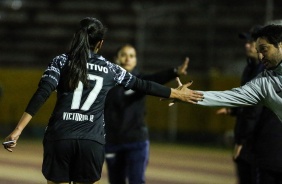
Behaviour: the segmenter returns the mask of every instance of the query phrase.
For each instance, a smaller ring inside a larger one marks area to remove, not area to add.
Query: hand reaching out
[[[169,103],[169,106],[171,106],[176,102],[181,101],[190,103],[195,104],[199,101],[203,100],[203,94],[199,92],[189,89],[188,87],[192,85],[192,81],[183,85],[178,77],[176,79],[178,83],[178,87],[173,89],[172,88],[172,93],[170,99],[173,102]],[[160,100],[165,100],[163,99],[162,99]]]

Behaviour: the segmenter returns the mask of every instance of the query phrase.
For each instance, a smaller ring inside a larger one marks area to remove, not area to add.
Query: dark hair
[[[267,41],[271,44],[272,44],[276,47],[278,47],[278,45],[281,41],[282,43],[282,26],[280,25],[275,25],[274,24],[266,26],[259,30],[255,33],[252,35],[255,40],[259,38],[259,37],[263,37],[263,38],[267,39]]]
[[[130,47],[134,49],[136,48],[131,44],[127,43],[124,44],[117,48],[117,49],[113,58],[116,63],[118,56],[118,55],[121,50],[126,47]]]
[[[115,53],[116,57],[120,51],[124,48],[126,47],[130,47],[135,49],[135,47],[131,44],[128,43],[124,44],[117,48],[116,52]]]
[[[84,85],[84,86],[88,86],[88,82],[87,69],[86,63],[90,56],[91,50],[93,50],[98,42],[104,39],[104,34],[105,36],[106,29],[100,21],[96,18],[86,17],[80,21],[80,26],[74,35],[68,54],[68,58],[69,60],[66,75],[67,73],[66,84],[70,90],[74,90],[78,85],[80,80]]]

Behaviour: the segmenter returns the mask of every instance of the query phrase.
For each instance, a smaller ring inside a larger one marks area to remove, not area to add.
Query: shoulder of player
[[[65,54],[62,54],[58,55],[53,58],[53,61],[64,61],[68,59],[68,55],[64,53]]]
[[[54,65],[60,68],[62,68],[66,63],[68,59],[68,58],[67,54],[62,54],[60,55],[59,55],[53,58],[50,64],[51,66],[55,66]]]

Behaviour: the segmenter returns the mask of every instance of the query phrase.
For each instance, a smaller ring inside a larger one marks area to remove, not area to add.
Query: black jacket
[[[248,138],[252,136],[253,131],[256,124],[259,120],[260,116],[259,116],[263,108],[263,106],[248,106],[246,107],[242,107],[234,108],[232,109],[233,113],[236,117],[236,122],[234,131],[235,137],[235,143],[240,144],[244,143]],[[246,66],[243,72],[241,80],[241,85],[243,85],[258,75],[264,69],[262,64],[257,64],[251,61],[252,60],[246,60],[248,61]]]
[[[282,171],[282,123],[278,118],[272,111],[265,107],[264,107],[260,117],[260,120],[255,128],[254,141],[254,150],[256,161],[256,165],[257,163],[258,167],[275,171]]]
[[[263,106],[248,106],[246,107],[242,107],[234,108],[233,111],[236,117],[236,122],[234,130],[235,143],[237,144],[241,144],[243,145],[243,149],[242,149],[238,159],[242,159],[248,162],[253,163],[254,163],[254,156],[252,151],[254,134],[255,127],[258,122],[259,121],[261,112],[262,112]],[[251,60],[247,60],[247,64],[243,72],[241,80],[241,85],[243,85],[258,75],[264,68],[262,64],[257,64]]]
[[[106,100],[104,112],[105,120],[106,144],[118,144],[129,143],[148,140],[149,138],[148,130],[144,120],[145,112],[145,98],[146,94],[141,92],[136,91],[128,90],[121,86],[116,86],[111,89],[107,95]],[[142,79],[153,81],[162,84],[164,84],[177,77],[175,69],[171,69],[163,71],[150,75],[144,75],[140,74],[135,70],[131,73]]]

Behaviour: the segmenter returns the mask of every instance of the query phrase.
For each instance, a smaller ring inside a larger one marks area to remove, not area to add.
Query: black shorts
[[[42,168],[42,172],[46,179],[50,181],[57,182],[68,182],[72,181],[77,182],[91,182],[93,183],[100,180],[104,159],[104,145],[92,140],[77,140],[70,140],[44,141],[43,143],[44,151],[44,155]]]

